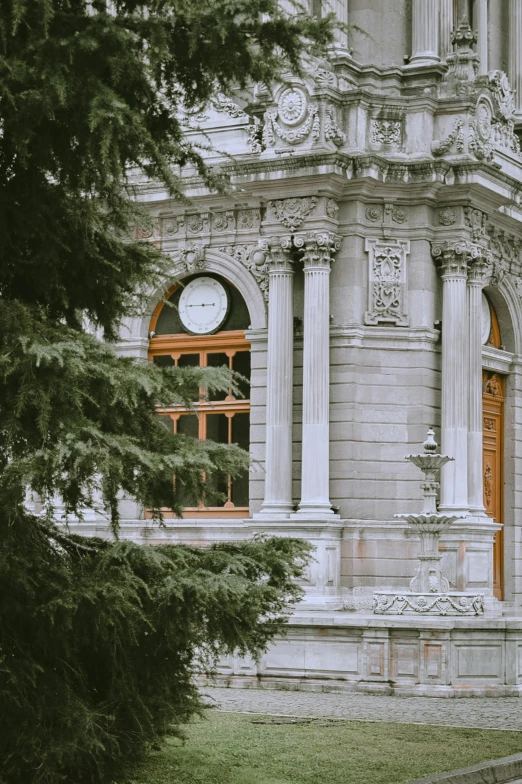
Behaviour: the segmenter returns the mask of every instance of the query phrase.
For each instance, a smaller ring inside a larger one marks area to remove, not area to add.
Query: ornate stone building
[[[196,176],[186,175],[191,205],[172,204],[163,190],[150,182],[142,186],[154,223],[140,234],[172,257],[172,271],[162,290],[150,292],[150,310],[125,325],[120,352],[168,364],[228,365],[250,379],[244,398],[227,397],[200,403],[198,416],[174,408],[161,410],[168,427],[199,437],[239,443],[252,453],[250,478],[227,483],[219,507],[203,507],[199,499],[186,498],[183,520],[167,516],[165,529],[152,526],[145,511],[124,502],[123,536],[152,543],[239,540],[258,532],[304,537],[316,544],[316,558],[305,579],[306,598],[291,621],[287,638],[277,643],[259,662],[224,661],[223,673],[233,681],[323,683],[424,694],[479,693],[518,694],[522,688],[522,161],[518,132],[522,125],[522,0],[332,0],[332,6],[349,31],[340,33],[327,61],[311,61],[305,78],[288,77],[274,89],[258,84],[249,103],[240,105],[221,95],[196,118],[193,134],[210,137],[215,149],[210,161],[229,175],[232,189],[227,198],[204,192]],[[433,425],[443,453],[455,458],[442,469],[439,511],[458,518],[444,533],[440,545],[443,571],[453,592],[485,596],[476,615],[465,602],[384,616],[372,612],[374,590],[405,595],[415,570],[419,540],[396,514],[420,512],[422,497],[418,472],[403,457],[418,450]],[[101,522],[82,522],[82,530],[101,532]],[[179,307],[161,307],[164,291]]]

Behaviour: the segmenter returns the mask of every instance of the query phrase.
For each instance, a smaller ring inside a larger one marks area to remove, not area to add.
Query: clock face
[[[485,295],[482,292],[482,344],[485,345],[488,341],[490,335],[492,323],[491,319],[491,315],[489,303]]]
[[[215,332],[220,328],[227,316],[229,307],[229,299],[226,289],[218,280],[208,277],[198,277],[189,282],[182,291],[179,301],[179,317],[184,327],[193,334],[207,334]]]

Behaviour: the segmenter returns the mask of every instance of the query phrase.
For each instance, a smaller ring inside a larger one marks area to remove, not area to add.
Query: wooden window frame
[[[225,353],[229,360],[229,367],[232,368],[232,359],[239,352],[250,352],[250,343],[245,337],[244,330],[231,330],[209,335],[191,335],[183,333],[174,335],[154,335],[150,338],[148,356],[152,362],[156,356],[170,356],[177,367],[180,356],[190,354],[199,354],[200,359],[199,366],[208,367],[208,354]],[[198,439],[205,440],[207,433],[207,415],[212,414],[224,414],[228,420],[228,443],[231,443],[232,429],[232,421],[235,414],[250,413],[250,400],[238,399],[229,394],[223,400],[209,401],[204,399],[203,390],[200,390],[200,400],[194,404],[194,409],[188,409],[183,406],[175,405],[158,408],[158,414],[170,416],[173,421],[175,433],[180,418],[185,415],[196,414],[198,418]],[[202,505],[183,508],[184,517],[199,519],[212,518],[241,519],[249,516],[249,506],[235,507],[231,499],[231,480],[228,484],[228,499],[222,507],[207,507]],[[157,307],[150,324],[152,334],[162,307]],[[166,519],[176,517],[171,509],[163,508],[162,513]],[[146,510],[146,517],[150,517],[150,513]]]

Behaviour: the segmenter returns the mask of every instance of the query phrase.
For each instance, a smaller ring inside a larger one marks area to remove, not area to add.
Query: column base
[[[295,507],[292,505],[275,504],[263,504],[260,510],[252,515],[252,519],[261,519],[259,520],[268,519],[289,519],[295,512]]]
[[[430,54],[422,54],[411,58],[407,64],[402,68],[412,68],[426,66],[430,66],[439,65],[441,62],[441,58],[438,56]]]
[[[291,515],[291,519],[316,520],[341,520],[340,515],[334,511],[330,505],[314,504],[304,504],[299,506],[296,512]]]

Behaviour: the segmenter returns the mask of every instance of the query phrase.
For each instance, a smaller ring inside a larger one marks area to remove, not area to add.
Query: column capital
[[[293,266],[291,252],[293,247],[292,242],[292,237],[289,235],[283,235],[259,239],[259,245],[265,253],[268,259],[268,269],[269,273],[286,272],[293,272]]]
[[[482,255],[480,247],[466,240],[451,241],[447,240],[445,241],[432,243],[432,256],[438,261],[441,274],[443,278],[467,278],[468,274],[469,265]]]
[[[340,249],[341,243],[341,238],[337,235],[328,231],[316,231],[294,235],[293,242],[296,249],[300,251],[304,262],[305,269],[315,267],[329,269],[334,259],[335,253]]]
[[[471,262],[468,268],[468,283],[471,285],[476,285],[482,288],[488,284],[494,272],[494,267],[491,256],[484,252]]]

